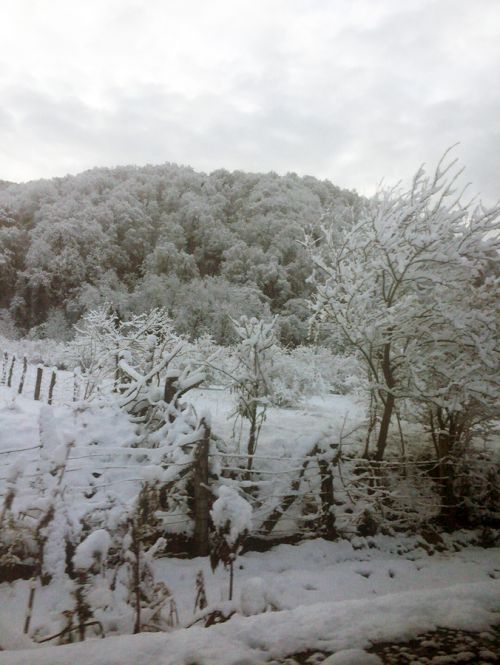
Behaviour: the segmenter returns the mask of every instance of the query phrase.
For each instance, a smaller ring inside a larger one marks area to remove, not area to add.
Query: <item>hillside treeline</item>
[[[257,174],[219,170],[208,175],[167,163],[161,166],[98,168],[73,176],[0,187],[0,307],[6,320],[24,334],[64,338],[85,311],[110,302],[123,317],[159,306],[168,308],[178,332],[193,338],[209,332],[219,344],[232,342],[235,333],[229,317],[278,315],[281,342],[292,346],[306,341],[308,310],[305,303],[311,288],[307,281],[312,269],[310,258],[301,243],[305,232],[314,235],[326,215],[340,227],[351,222],[362,202],[358,194],[340,189],[329,182],[295,175]]]

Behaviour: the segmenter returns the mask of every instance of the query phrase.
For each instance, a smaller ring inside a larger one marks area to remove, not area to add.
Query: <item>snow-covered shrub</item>
[[[185,341],[179,359],[187,362],[194,367],[202,369],[205,377],[203,385],[208,386],[222,386],[230,383],[231,377],[237,363],[235,347],[217,345],[210,334],[206,334],[201,336],[193,341]]]
[[[329,348],[314,346],[300,346],[290,350],[275,346],[272,353],[273,362],[269,374],[272,388],[271,397],[275,404],[284,406],[294,404],[302,398],[309,396],[333,393],[338,394],[347,394],[356,391],[360,384],[360,366],[354,356],[343,356],[335,355]]]
[[[261,428],[264,421],[267,407],[271,402],[271,396],[272,388],[270,380],[270,372],[272,363],[273,349],[276,343],[275,332],[276,319],[270,322],[242,316],[239,320],[233,322],[240,341],[236,348],[236,359],[237,363],[231,378],[230,387],[236,398],[236,408],[233,415],[242,418],[248,422],[249,428],[247,443],[247,470],[251,470]]]
[[[35,340],[49,340],[62,343],[67,342],[73,338],[74,334],[74,330],[72,325],[68,321],[62,310],[57,308],[51,308],[48,313],[46,321],[30,329],[27,338]]]
[[[33,559],[33,571],[23,633],[29,633],[36,592],[38,584],[54,579],[60,581],[66,578],[65,561],[66,546],[74,537],[73,521],[68,512],[65,499],[66,472],[70,451],[74,443],[71,439],[65,437],[64,440],[59,436],[50,407],[41,407],[39,419],[40,455],[34,486],[40,494],[29,499],[26,506],[17,506],[19,519],[30,519],[30,527],[35,545]]]
[[[109,549],[111,545],[111,539],[107,530],[103,529],[97,529],[89,534],[76,548],[73,558],[73,563],[75,570],[83,570],[90,571],[94,568],[94,572],[102,572],[103,566],[105,565]]]
[[[61,614],[64,620],[63,630],[57,635],[60,644],[70,643],[76,640],[83,641],[86,637],[88,628],[96,626],[100,634],[104,637],[104,630],[101,622],[95,618],[95,612],[102,604],[102,598],[111,593],[105,576],[107,555],[111,544],[111,537],[105,529],[98,529],[85,537],[76,548],[72,559],[73,569],[72,578],[66,586],[69,588],[73,606],[63,610]],[[105,601],[109,604],[109,598]]]
[[[473,526],[495,527],[500,519],[500,472],[499,457],[498,451],[470,449],[456,461],[456,466],[454,474],[453,492],[457,502],[457,510],[463,514],[463,522]]]
[[[370,536],[379,533],[391,535],[397,533],[418,533],[436,519],[440,509],[439,489],[436,485],[434,477],[436,466],[434,460],[425,460],[419,456],[402,461],[401,458],[389,458],[382,463],[346,455],[341,458],[339,465],[339,472],[335,477],[335,489],[339,496],[339,501],[336,508],[337,524],[340,532],[350,536],[354,532],[361,536]]]
[[[244,541],[252,527],[252,508],[249,502],[245,499],[232,487],[221,485],[217,491],[218,497],[214,503],[210,512],[214,530],[213,542],[210,555],[211,566],[214,571],[220,562],[230,570],[229,591],[229,600],[232,600],[233,592],[234,568],[234,562],[242,547]]]
[[[148,543],[171,530],[170,521],[174,516],[174,523],[179,524],[179,515],[185,516],[181,528],[173,527],[176,533],[189,539],[193,534],[192,518],[196,518],[194,484],[196,475],[198,450],[203,442],[209,447],[220,445],[211,435],[208,414],[199,416],[193,407],[185,398],[188,391],[203,383],[203,373],[187,365],[178,367],[172,366],[182,351],[182,341],[171,352],[163,351],[162,355],[157,355],[154,347],[154,362],[145,372],[132,366],[123,357],[119,360],[118,369],[122,377],[118,392],[112,396],[113,401],[135,426],[134,448],[138,455],[124,454],[124,461],[135,474],[138,482],[142,482],[141,496],[144,538]],[[89,516],[89,528],[106,528],[105,513],[100,523],[93,516]],[[105,508],[104,513],[119,510],[118,506],[110,505]]]
[[[359,390],[361,382],[361,370],[358,360],[353,356],[337,355],[327,347],[312,345],[286,349],[275,342],[268,350],[267,379],[269,402],[277,406],[288,406],[296,403],[305,397],[324,394],[351,394]],[[205,376],[205,385],[216,385],[231,386],[238,372],[240,353],[238,346],[218,346],[208,335],[191,342],[186,342],[183,347],[181,357],[189,361],[192,365],[203,368]]]
[[[123,376],[120,366],[121,360],[134,370],[148,373],[165,351],[171,350],[179,340],[173,332],[170,318],[165,310],[156,309],[144,314],[131,316],[128,320],[121,320],[118,314],[107,305],[97,310],[93,310],[85,314],[80,325],[76,328],[77,334],[70,347],[75,366],[80,366],[82,376],[87,385],[86,398],[99,393],[119,392],[122,388],[121,382],[130,380]]]
[[[162,594],[162,604],[158,607],[159,596],[154,574],[153,561],[155,554],[165,546],[165,540],[161,537],[156,539],[150,547],[146,547],[144,543],[147,527],[143,521],[144,515],[144,490],[148,489],[143,487],[143,492],[139,493],[135,510],[129,517],[127,521],[127,531],[122,543],[122,557],[127,569],[126,583],[127,587],[127,601],[134,609],[134,634],[142,631],[147,623],[153,619],[154,614],[159,621],[162,607],[170,594]]]
[[[31,571],[33,567],[37,549],[35,535],[32,525],[25,520],[13,504],[22,491],[23,461],[22,457],[10,465],[6,472],[6,483],[2,506],[0,512],[0,568],[2,581],[14,579],[25,570]]]

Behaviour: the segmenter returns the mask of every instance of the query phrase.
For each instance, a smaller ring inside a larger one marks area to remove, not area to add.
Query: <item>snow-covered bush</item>
[[[248,422],[249,429],[247,443],[247,470],[251,470],[261,428],[264,421],[267,407],[271,402],[272,387],[270,379],[270,373],[273,355],[273,349],[276,343],[275,332],[276,319],[270,322],[242,316],[239,320],[233,322],[240,341],[236,349],[236,357],[237,363],[231,379],[230,387],[236,398],[236,408],[233,415],[242,418]]]
[[[153,562],[154,556],[166,545],[163,537],[153,538],[151,546],[146,546],[145,541],[149,533],[147,522],[148,489],[145,485],[137,498],[136,504],[126,520],[126,533],[122,541],[121,559],[126,567],[127,602],[134,608],[134,633],[139,633],[151,622],[159,621],[157,629],[161,629],[161,611],[171,593],[159,593],[161,589],[155,581]]]
[[[249,502],[240,495],[237,490],[232,487],[221,485],[217,491],[217,498],[212,507],[210,513],[214,529],[213,541],[210,556],[213,571],[220,562],[230,569],[229,592],[229,601],[233,596],[234,562],[243,545],[244,540],[251,530],[252,526],[252,508]]]
[[[76,328],[77,334],[70,347],[75,366],[80,366],[82,376],[86,383],[86,398],[99,393],[119,392],[123,387],[121,382],[130,380],[121,372],[120,365],[122,361],[135,370],[145,372],[151,369],[164,352],[172,349],[179,340],[173,332],[170,318],[165,310],[156,309],[144,314],[132,316],[126,320],[121,320],[117,312],[108,305],[85,314],[80,325]]]
[[[97,572],[101,572],[106,561],[109,549],[111,545],[111,539],[107,530],[103,529],[97,529],[84,538],[76,548],[73,558],[73,563],[75,570],[84,570],[89,571],[95,567]]]
[[[417,533],[434,519],[439,511],[439,499],[433,479],[421,460],[408,460],[404,465],[398,460],[389,460],[381,466],[368,460],[345,456],[340,463],[341,473],[337,475],[335,483],[340,499],[336,508],[337,524],[341,533],[351,534],[355,533],[364,537],[378,534]],[[431,462],[430,469],[435,466]]]
[[[354,356],[337,356],[329,348],[314,346],[300,346],[291,350],[287,350],[280,347],[274,347],[272,356],[273,362],[269,372],[271,388],[271,398],[274,404],[281,406],[292,405],[304,397],[331,393],[340,394],[354,393],[359,387],[361,379],[359,363]]]
[[[53,342],[65,343],[72,339],[74,335],[74,331],[73,327],[69,322],[64,313],[61,309],[51,308],[47,315],[46,321],[38,325],[31,328],[28,333],[27,338],[35,340],[49,340]]]
[[[278,603],[273,592],[269,587],[269,583],[259,577],[248,578],[242,585],[240,593],[240,607],[241,611],[244,616],[250,616],[262,613],[271,610],[278,609]]]
[[[267,353],[269,360],[267,368],[268,401],[276,406],[291,406],[306,397],[325,394],[352,394],[358,391],[362,382],[362,372],[359,362],[355,356],[337,355],[329,348],[315,345],[299,346],[289,350],[274,342]],[[238,372],[240,350],[238,346],[220,346],[214,343],[210,336],[204,336],[193,342],[185,342],[179,359],[196,367],[202,368],[205,375],[204,386],[224,386],[231,387]]]
[[[222,386],[228,384],[231,375],[236,365],[235,347],[218,345],[208,333],[201,336],[193,341],[184,341],[181,353],[179,355],[179,361],[190,364],[192,366],[203,370],[204,378],[203,386]]]
[[[479,449],[469,448],[456,462],[453,483],[453,494],[458,500],[458,511],[462,513],[464,522],[471,526],[496,527],[500,518],[500,455],[498,450]]]

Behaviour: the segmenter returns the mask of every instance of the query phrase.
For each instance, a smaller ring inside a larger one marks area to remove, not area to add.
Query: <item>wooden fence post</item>
[[[6,350],[3,355],[2,370],[1,378],[0,383],[5,385],[6,381],[7,372],[8,358],[8,354]]]
[[[24,386],[25,379],[27,371],[27,357],[23,355],[23,359],[22,372],[18,389],[18,394],[22,394],[22,393]]]
[[[201,424],[204,429],[204,435],[197,445],[195,456],[194,483],[194,533],[196,553],[199,556],[207,556],[209,552],[209,522],[210,500],[210,492],[208,488],[209,478],[209,449],[211,432],[204,419],[202,419]]]
[[[39,400],[40,398],[42,380],[43,372],[43,368],[41,367],[37,367],[36,381],[35,386],[34,396],[34,400]]]
[[[7,382],[7,386],[11,388],[13,374],[14,366],[15,366],[16,356],[17,355],[13,354],[12,359],[9,370]]]
[[[336,457],[332,462],[328,462],[320,457],[319,455],[317,459],[320,473],[320,487],[321,509],[320,527],[321,531],[321,536],[327,540],[333,540],[338,536],[335,524],[336,519],[334,512],[335,503],[334,500],[333,465],[338,461],[338,452]]]
[[[53,369],[52,371],[49,388],[48,397],[48,404],[52,406],[53,397],[53,393],[56,382],[56,373]]]
[[[73,402],[79,401],[78,400],[80,392],[80,373],[75,371],[73,373]]]

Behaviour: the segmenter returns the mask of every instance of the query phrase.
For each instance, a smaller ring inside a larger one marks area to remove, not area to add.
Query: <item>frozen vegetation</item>
[[[454,163],[445,159],[430,176],[420,169],[408,191],[383,190],[367,202],[314,179],[219,172],[206,176],[172,166],[92,171],[77,177],[4,188],[0,193],[3,305],[0,376],[0,659],[1,665],[136,665],[227,665],[296,662],[357,665],[382,663],[377,644],[409,640],[438,629],[476,632],[485,663],[495,658],[492,629],[499,623],[500,598],[497,532],[499,524],[498,210],[462,203],[454,189]],[[466,647],[448,658],[474,663]]]

